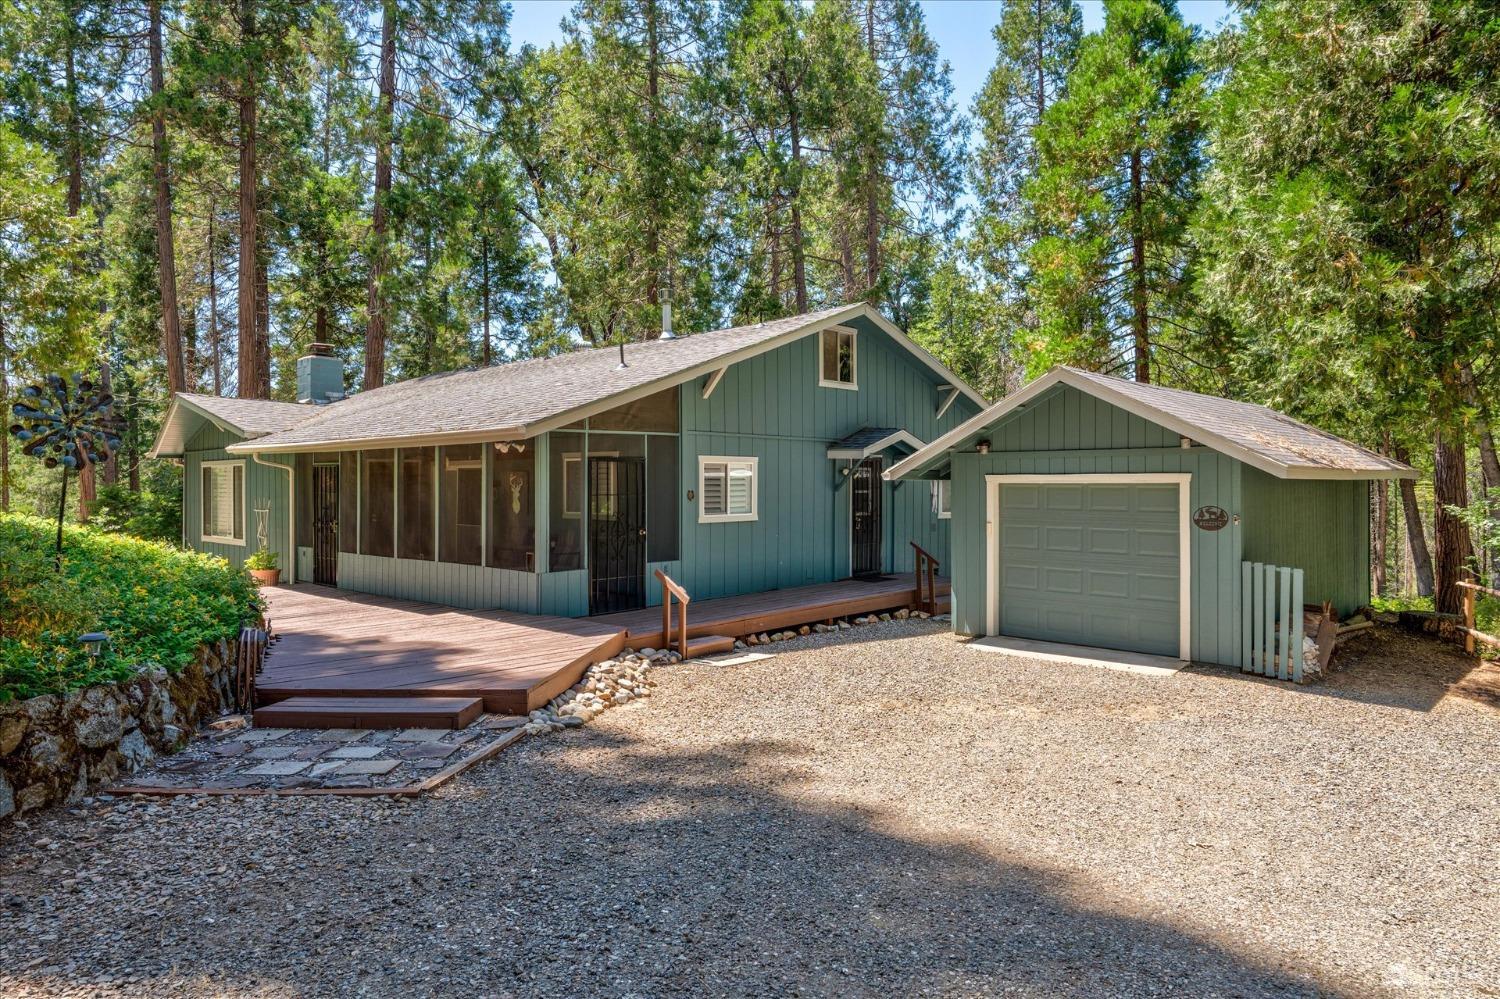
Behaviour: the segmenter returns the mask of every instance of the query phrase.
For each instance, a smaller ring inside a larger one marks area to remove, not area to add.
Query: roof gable
[[[382,387],[318,408],[314,417],[292,428],[230,447],[233,452],[283,452],[527,438],[693,379],[841,323],[866,321],[889,335],[939,379],[983,406],[983,398],[864,302],[748,326],[626,345],[622,367],[618,347],[595,348],[479,369],[431,375]]]
[[[1162,428],[1212,448],[1277,477],[1293,479],[1362,479],[1415,478],[1417,473],[1408,466],[1259,405],[1126,380],[1060,366],[992,406],[888,471],[889,478],[935,475],[947,462],[949,452],[970,446],[1016,413],[1044,404],[1046,395],[1060,385],[1069,386]]]
[[[317,406],[268,400],[246,399],[189,393],[178,393],[174,397],[150,453],[150,457],[171,457],[180,456],[194,436],[206,425],[212,425],[246,440],[290,429],[317,415]]]

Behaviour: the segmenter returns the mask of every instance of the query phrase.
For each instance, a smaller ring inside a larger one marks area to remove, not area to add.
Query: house
[[[1300,635],[1303,601],[1347,612],[1370,601],[1369,481],[1416,477],[1412,468],[1260,406],[1059,366],[898,462],[886,474],[895,481],[939,480],[952,516],[953,629],[959,633],[1048,641],[1168,656],[1207,663],[1247,666],[1264,615],[1255,599],[1278,588],[1259,577],[1266,565],[1296,569],[1304,598],[1291,601]]]
[[[365,592],[455,605],[577,617],[659,604],[658,568],[701,599],[913,569],[913,541],[945,563],[948,557],[948,524],[935,485],[887,481],[885,465],[966,422],[986,404],[981,397],[869,306],[859,303],[759,324],[423,377],[344,397],[341,362],[322,346],[297,362],[299,404],[178,395],[152,452],[184,463],[184,544],[240,562],[260,546],[280,553],[284,582],[312,581]]]

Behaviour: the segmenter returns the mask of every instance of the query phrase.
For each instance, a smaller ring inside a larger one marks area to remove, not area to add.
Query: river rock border
[[[643,648],[591,666],[577,683],[542,708],[531,711],[524,729],[530,735],[541,735],[583,725],[608,709],[650,696],[657,682],[654,672],[661,667],[681,662],[680,656],[673,651]],[[768,645],[815,634],[837,633],[856,627],[912,618],[948,621],[947,613],[934,616],[925,612],[901,610],[802,626],[792,629],[747,635],[735,640],[735,653],[742,653],[752,646]]]
[[[127,681],[0,704],[0,820],[56,803],[76,801],[94,787],[140,769],[160,754],[179,749],[199,726],[233,704],[233,667],[237,643],[226,641],[200,647],[195,659],[175,676],[156,666]]]

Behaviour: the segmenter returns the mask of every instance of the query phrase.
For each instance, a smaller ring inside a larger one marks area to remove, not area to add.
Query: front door
[[[316,584],[337,585],[339,494],[339,466],[335,464],[314,464],[313,469],[313,507],[314,513],[313,536],[313,579]]]
[[[590,613],[597,614],[645,607],[646,530],[645,509],[645,463],[643,458],[590,456],[588,474]]]
[[[881,530],[882,460],[878,457],[864,459],[853,471],[851,486],[852,512],[851,533],[852,575],[857,576],[879,575],[882,570]]]

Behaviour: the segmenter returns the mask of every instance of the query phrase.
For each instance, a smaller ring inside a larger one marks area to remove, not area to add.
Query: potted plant
[[[245,564],[252,578],[260,585],[276,585],[279,580],[279,557],[277,553],[263,546],[248,557]]]

